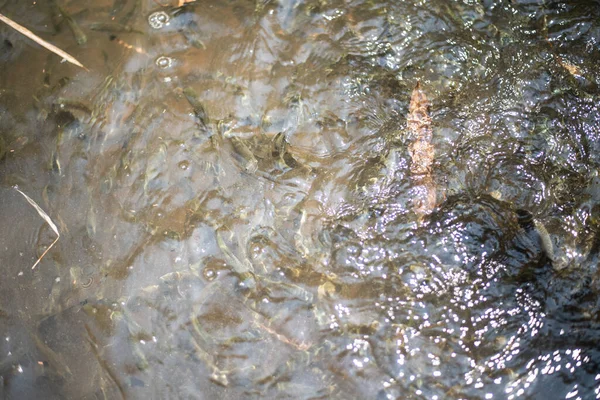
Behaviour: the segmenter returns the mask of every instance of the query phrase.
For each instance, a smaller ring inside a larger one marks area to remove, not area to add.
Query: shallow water
[[[8,0],[0,5],[2,12],[79,59],[90,71],[68,64],[5,26],[0,27],[0,266],[0,398],[43,398],[336,398],[421,399],[466,398],[600,398],[600,282],[598,276],[600,181],[600,115],[599,108],[600,6],[597,2],[507,1],[201,1],[178,8],[173,0],[58,1],[87,37],[83,45],[51,3]],[[437,199],[434,210],[422,210],[409,147],[417,140],[408,123],[410,97],[418,81],[429,101],[434,159],[426,174]],[[55,238],[54,232],[15,189],[15,184],[44,208],[62,236],[34,270],[30,268]],[[517,219],[517,210],[528,210],[550,235],[553,255]]]

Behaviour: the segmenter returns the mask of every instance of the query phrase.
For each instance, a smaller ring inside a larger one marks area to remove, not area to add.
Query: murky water
[[[587,1],[321,1],[197,1],[178,8],[175,1],[128,0],[28,1],[6,0],[0,11],[76,57],[89,71],[64,62],[6,26],[0,26],[0,268],[0,398],[44,398],[95,399],[134,398],[334,398],[421,399],[468,398],[600,398],[600,280],[598,275],[600,184],[600,109],[600,3]],[[39,204],[59,228],[60,238],[35,269],[30,268],[56,237],[52,229],[15,189],[15,185]],[[418,84],[429,104],[409,105]]]

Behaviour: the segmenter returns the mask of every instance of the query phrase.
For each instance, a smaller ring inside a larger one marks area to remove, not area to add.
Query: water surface
[[[39,398],[106,399],[123,398],[322,398],[433,399],[600,398],[600,283],[598,275],[600,180],[600,115],[599,110],[600,6],[590,1],[316,1],[197,1],[178,8],[174,1],[126,0],[44,2],[4,1],[0,11],[76,57],[89,72],[67,63],[5,26],[0,27],[0,267],[0,394],[7,399]],[[434,159],[427,173],[437,199],[433,210],[420,210],[410,145],[418,139],[408,125],[409,102],[417,81],[429,101]],[[15,189],[15,185],[34,199],[56,223],[62,237],[34,270],[31,266],[55,238],[54,232]],[[538,243],[537,232],[520,225],[517,210],[526,210],[549,232],[552,256]]]

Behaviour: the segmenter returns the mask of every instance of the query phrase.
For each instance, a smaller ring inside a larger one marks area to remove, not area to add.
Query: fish
[[[278,164],[284,167],[294,168],[300,166],[300,165],[295,159],[288,151],[288,144],[284,134],[281,132],[274,137],[273,141],[273,145],[272,156],[277,160]]]
[[[132,19],[132,17],[139,13],[139,11],[141,8],[141,0],[135,0],[134,4],[130,10],[125,14],[122,16],[119,22],[123,25],[128,25],[130,20]]]
[[[126,0],[114,0],[112,7],[111,6],[110,16],[114,17],[116,15],[123,9],[126,3]]]
[[[59,13],[61,13],[69,28],[72,32],[77,44],[80,45],[87,43],[87,37],[81,28],[72,16],[63,9],[62,7],[58,6]]]
[[[118,23],[110,22],[104,23],[94,23],[89,26],[91,30],[108,32],[117,33],[135,33],[141,34],[145,33],[136,29],[131,26]]]
[[[199,123],[201,127],[206,128],[209,122],[208,114],[207,113],[199,98],[198,94],[190,87],[183,88],[183,93],[185,97],[192,107],[194,115]]]
[[[413,207],[415,212],[420,216],[428,214],[433,210],[436,204],[436,190],[432,175],[432,166],[435,154],[434,147],[431,142],[433,137],[432,120],[429,114],[429,102],[426,95],[420,86],[420,82],[418,82],[412,92],[409,107],[409,112],[407,118],[407,125],[410,136],[413,141],[409,145],[408,150],[411,158],[410,169],[414,186],[415,198]]]
[[[556,261],[553,243],[547,230],[542,222],[534,218],[530,211],[522,209],[516,209],[518,224],[530,237],[534,244],[538,245],[541,250],[550,262],[554,265]]]
[[[236,157],[240,162],[247,173],[253,174],[257,171],[258,165],[258,161],[248,146],[240,139],[233,136],[229,138],[229,139],[233,147]]]

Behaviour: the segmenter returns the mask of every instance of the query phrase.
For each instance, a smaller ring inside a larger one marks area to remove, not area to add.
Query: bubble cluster
[[[162,11],[158,11],[149,15],[148,20],[148,21],[150,25],[153,29],[160,29],[169,24],[170,18],[168,14],[166,12]]]

